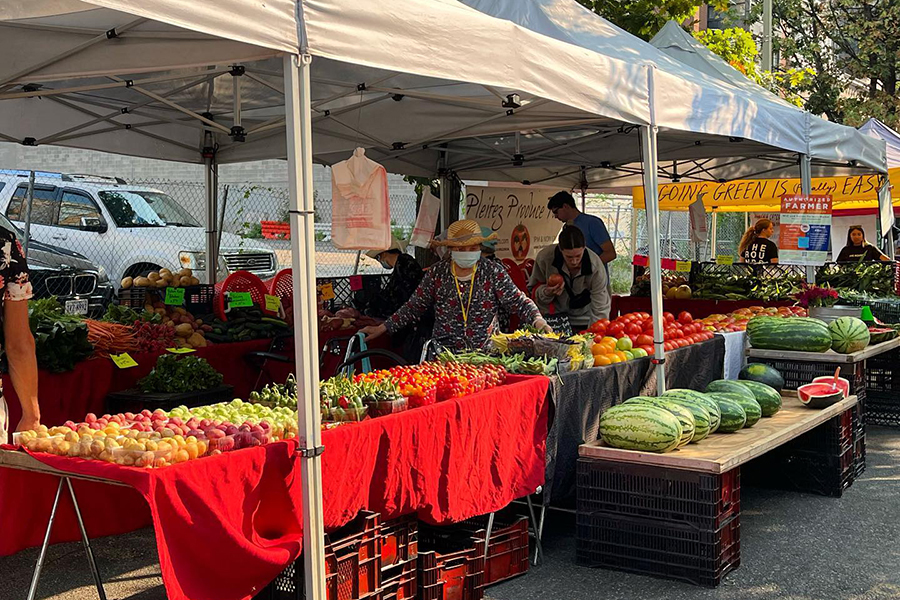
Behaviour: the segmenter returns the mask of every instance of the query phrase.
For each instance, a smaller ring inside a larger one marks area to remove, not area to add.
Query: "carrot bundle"
[[[99,356],[107,356],[111,354],[118,354],[138,350],[138,340],[131,326],[86,319],[85,322],[88,327],[88,339],[95,349],[95,353]]]

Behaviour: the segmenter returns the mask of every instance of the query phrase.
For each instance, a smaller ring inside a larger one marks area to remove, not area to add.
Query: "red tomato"
[[[646,351],[649,356],[653,356],[654,354],[654,347],[651,342],[651,344],[649,344],[638,346],[645,351]]]
[[[607,328],[610,323],[610,320],[606,318],[605,318],[598,320],[596,323]]]
[[[678,321],[684,324],[689,324],[693,322],[692,315],[686,311],[681,311],[678,316]]]
[[[668,352],[673,350],[675,348],[674,343],[670,341],[665,341],[663,347],[664,347],[664,351]]]
[[[652,336],[644,334],[637,336],[636,345],[640,347],[645,346],[652,346],[653,342]]]
[[[593,339],[594,343],[599,343],[601,342],[604,335],[600,334],[596,334]]]
[[[675,317],[672,313],[668,312],[663,312],[664,322],[671,323],[675,321]]]
[[[640,318],[645,320],[651,318],[651,316],[649,313],[645,312],[638,312],[640,313],[636,313],[640,316]]]
[[[595,334],[595,335],[604,336],[608,328],[607,324],[596,323],[591,326],[591,332]]]
[[[638,346],[637,341],[640,336],[637,334],[628,334],[627,337],[631,340],[632,344],[633,348],[634,347]]]
[[[625,325],[617,322],[610,325],[608,329],[607,328],[607,333],[609,336],[617,338],[617,339],[622,337],[624,333]]]
[[[636,322],[632,322],[627,325],[625,329],[626,333],[630,334],[639,335],[641,334],[643,330],[640,324]]]

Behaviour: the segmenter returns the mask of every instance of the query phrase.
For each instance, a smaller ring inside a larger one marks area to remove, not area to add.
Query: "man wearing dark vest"
[[[585,329],[596,320],[609,317],[611,299],[609,291],[607,272],[600,257],[585,246],[585,236],[577,226],[565,226],[559,236],[558,244],[546,247],[538,253],[529,285],[537,305],[544,315],[566,313],[574,331]]]

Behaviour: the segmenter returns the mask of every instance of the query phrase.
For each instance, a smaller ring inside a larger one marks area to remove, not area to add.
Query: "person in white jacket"
[[[600,257],[590,249],[586,248],[584,235],[578,227],[566,225],[559,236],[558,243],[544,248],[537,255],[529,286],[538,307],[543,314],[567,314],[574,331],[583,330],[599,319],[609,317],[611,301],[606,270]]]

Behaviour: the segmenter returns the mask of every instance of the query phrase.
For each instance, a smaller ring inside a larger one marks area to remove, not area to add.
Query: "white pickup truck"
[[[190,267],[201,281],[206,281],[206,234],[199,218],[194,216],[164,192],[150,187],[129,184],[118,178],[40,172],[36,174],[31,213],[30,233],[33,239],[77,252],[105,268],[112,282],[118,283],[125,276],[138,276],[164,267],[174,270]],[[220,259],[218,269],[219,280],[237,270],[249,271],[264,279],[274,276],[279,266],[274,251],[224,231],[221,236]],[[0,171],[0,211],[23,228],[27,210],[28,171]]]

